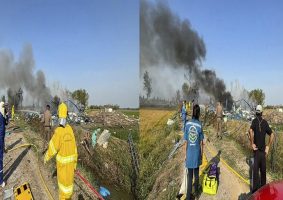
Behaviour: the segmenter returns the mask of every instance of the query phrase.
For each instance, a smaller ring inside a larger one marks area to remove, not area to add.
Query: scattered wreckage
[[[92,119],[93,120],[95,124],[102,124],[103,126],[110,127],[120,127],[124,128],[126,126],[130,126],[138,123],[138,119],[133,118],[128,116],[121,112],[116,110],[111,110],[113,111],[109,112],[106,110],[101,110],[93,116]]]

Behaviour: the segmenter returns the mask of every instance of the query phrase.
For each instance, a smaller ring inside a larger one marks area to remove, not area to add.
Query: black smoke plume
[[[200,66],[206,55],[206,49],[204,41],[199,35],[191,26],[190,22],[187,20],[181,20],[177,15],[172,12],[166,3],[159,1],[156,4],[145,0],[141,0],[140,11],[140,59],[141,71],[155,67],[168,66],[175,69],[180,68],[186,69],[194,78],[200,87],[208,94],[212,95],[216,101],[221,101],[225,104],[227,101],[228,109],[230,109],[232,105],[232,97],[230,93],[226,91],[226,87],[223,81],[217,77],[215,71],[211,70],[202,70]]]

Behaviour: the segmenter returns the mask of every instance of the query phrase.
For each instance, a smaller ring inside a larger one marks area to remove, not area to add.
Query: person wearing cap
[[[220,101],[217,103],[216,110],[216,122],[217,134],[217,138],[218,138],[222,139],[222,135],[221,137],[222,131],[222,126],[223,112],[223,108]]]
[[[59,126],[55,129],[54,134],[50,140],[48,149],[45,155],[44,162],[45,164],[49,160],[55,155],[57,154],[56,159],[57,173],[57,177],[59,192],[59,200],[71,199],[73,193],[74,181],[74,174],[77,164],[77,156],[78,158],[76,142],[73,131],[71,126],[66,122],[67,114],[67,107],[65,103],[60,103],[58,110],[59,122]]]
[[[274,134],[271,129],[268,123],[262,116],[263,109],[261,105],[257,105],[256,110],[256,115],[255,120],[254,118],[250,127],[250,137],[251,147],[253,151],[254,155],[253,177],[253,187],[252,192],[254,192],[262,186],[266,184],[266,158],[269,152],[269,147],[270,147],[272,143],[274,138]],[[269,141],[267,146],[265,142],[266,134],[270,135],[269,136]],[[259,170],[260,172],[260,178],[259,175]]]
[[[3,179],[3,157],[5,145],[5,133],[6,125],[8,125],[8,117],[5,109],[5,105],[4,102],[0,102],[0,185],[1,187],[5,187],[5,183]]]
[[[11,116],[12,120],[14,120],[15,112],[15,108],[13,104],[12,106],[11,112]]]

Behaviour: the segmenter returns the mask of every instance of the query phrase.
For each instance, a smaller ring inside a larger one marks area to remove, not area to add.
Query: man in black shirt
[[[251,145],[254,153],[254,157],[253,178],[253,191],[251,192],[254,192],[262,186],[266,184],[266,156],[267,156],[274,137],[274,135],[268,123],[265,119],[262,118],[262,107],[263,106],[259,105],[256,108],[256,117],[252,122],[250,129],[250,139]],[[266,134],[270,135],[268,145],[265,144],[265,138]],[[260,179],[259,176],[259,170],[260,172]]]

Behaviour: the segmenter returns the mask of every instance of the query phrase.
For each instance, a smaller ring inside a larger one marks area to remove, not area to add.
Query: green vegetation
[[[128,140],[128,136],[130,132],[132,135],[133,140],[135,143],[139,141],[139,126],[137,125],[129,127],[121,128],[123,127],[120,127],[108,128],[108,129],[111,133],[111,135],[117,138],[127,141]]]
[[[91,110],[96,109],[111,108],[114,110],[118,110],[120,108],[119,105],[115,104],[117,105],[110,104],[106,104],[108,105],[91,105],[90,104],[89,109],[93,109]]]
[[[262,89],[255,89],[249,92],[249,98],[256,102],[256,104],[264,105],[265,95],[265,94]]]
[[[85,107],[89,104],[88,103],[89,95],[85,89],[80,89],[76,90],[71,94],[72,98],[76,100]]]
[[[166,123],[167,119],[172,117],[173,112],[163,111],[158,111],[149,110],[145,111],[142,111],[141,118],[142,122],[144,120],[146,121],[141,123],[141,136],[138,148],[141,162],[140,167],[140,172],[138,182],[139,197],[142,199],[147,199],[149,194],[152,190],[157,178],[159,177],[160,170],[162,170],[167,159],[174,145],[173,141],[176,141],[178,138],[177,130],[179,130],[178,123],[177,121],[174,125],[168,127]],[[174,192],[174,187],[173,187],[165,193],[174,194],[168,199],[171,199],[177,195]],[[159,116],[153,117],[153,121],[150,117],[156,112]]]
[[[247,123],[237,131],[229,135],[225,135],[221,141],[213,140],[213,144],[217,149],[222,151],[222,156],[227,162],[231,166],[242,175],[248,178],[248,165],[244,169],[242,165],[239,165],[241,159],[243,164],[246,158],[252,157],[252,153],[249,140],[246,134],[249,129],[249,123],[245,122],[237,121],[230,121],[230,130],[234,129],[238,127],[243,123]],[[278,180],[283,178],[283,165],[282,167],[283,159],[283,149],[282,145],[283,139],[282,131],[279,131],[271,149],[267,158],[267,171],[273,180]],[[212,138],[216,136],[211,133],[214,129],[210,126],[210,131],[207,132],[207,136]],[[266,137],[266,141],[267,143],[270,137]],[[278,131],[278,127],[282,128],[276,125]],[[235,152],[232,155],[231,152]]]
[[[139,110],[127,109],[121,109],[120,111],[124,114],[130,117],[132,117],[138,119],[139,117]]]

